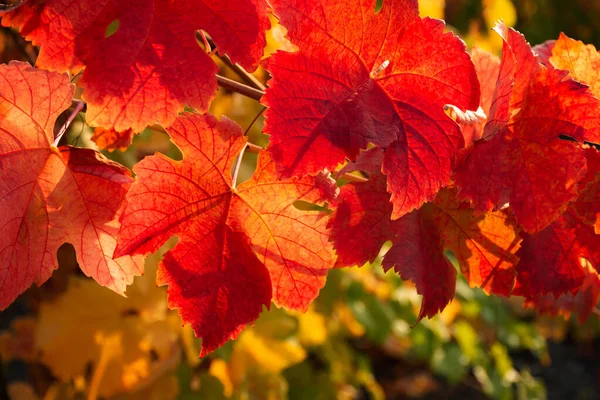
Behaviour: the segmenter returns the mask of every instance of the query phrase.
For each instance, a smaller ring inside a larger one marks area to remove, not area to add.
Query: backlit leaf
[[[123,295],[126,286],[141,272],[141,262],[130,257],[113,258],[119,224],[120,208],[132,180],[129,171],[92,150],[64,146],[56,148],[53,144],[53,126],[58,115],[70,106],[74,89],[65,75],[35,69],[24,63],[14,62],[8,65],[0,65],[0,168],[2,175],[0,183],[0,226],[3,232],[0,238],[0,309],[4,309],[21,293],[33,283],[40,285],[48,279],[57,267],[56,251],[66,241],[75,247],[79,264],[83,272],[101,284]]]
[[[275,13],[287,29],[290,40],[300,48],[296,53],[278,52],[265,65],[272,75],[263,103],[267,106],[265,132],[271,135],[271,150],[281,176],[300,176],[327,168],[332,169],[346,158],[354,160],[360,150],[370,143],[386,148],[383,169],[394,208],[392,218],[396,219],[434,198],[438,190],[449,182],[457,151],[463,147],[463,138],[457,125],[444,114],[444,104],[452,104],[461,109],[478,109],[479,91],[475,70],[466,52],[464,43],[451,33],[444,33],[444,23],[438,20],[418,17],[417,0],[386,0],[380,13],[374,14],[375,1],[357,2],[353,0],[278,0],[272,2]]]
[[[143,254],[153,251],[173,235],[180,237],[177,246],[166,254],[163,267],[159,272],[159,283],[168,284],[169,304],[178,308],[184,320],[192,325],[197,335],[203,338],[203,356],[237,335],[258,317],[263,305],[269,306],[272,298],[276,304],[304,311],[325,283],[327,272],[333,265],[331,246],[327,241],[326,216],[320,211],[301,211],[293,205],[298,200],[310,203],[322,203],[333,194],[333,181],[323,175],[279,181],[272,161],[268,153],[261,154],[256,172],[250,180],[234,189],[231,174],[232,164],[247,143],[238,126],[227,118],[217,121],[214,117],[195,114],[184,114],[167,131],[185,156],[182,162],[174,161],[159,154],[145,159],[134,167],[137,178],[128,195],[116,254]]]
[[[219,53],[229,55],[233,61],[251,69],[255,68],[266,44],[265,31],[269,27],[265,0],[96,0],[49,0],[42,2],[32,2],[3,17],[2,25],[17,27],[23,36],[42,47],[36,64],[40,67],[59,71],[84,72],[79,84],[84,90],[83,99],[89,104],[86,118],[89,124],[121,132],[131,128],[137,133],[156,121],[165,125],[171,124],[186,104],[205,112],[218,86],[214,75],[218,70],[216,65],[197,43],[195,34],[198,29],[206,30],[217,44]]]

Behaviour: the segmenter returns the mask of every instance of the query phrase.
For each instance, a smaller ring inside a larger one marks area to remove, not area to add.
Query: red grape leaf
[[[454,296],[456,281],[456,271],[453,265],[445,256],[441,237],[434,220],[433,208],[425,206],[421,210],[412,212],[397,221],[396,227],[397,237],[392,241],[393,245],[384,257],[383,262],[383,267],[386,271],[393,267],[403,280],[411,280],[415,285],[418,293],[423,296],[421,307],[417,322],[424,317],[432,317],[445,308]]]
[[[596,307],[600,298],[600,279],[596,271],[589,268],[585,268],[585,277],[581,286],[578,290],[576,294],[566,293],[557,298],[550,294],[537,296],[525,300],[525,307],[535,308],[538,312],[553,315],[561,315],[567,319],[572,313],[577,314],[579,322],[583,324],[588,318]]]
[[[392,206],[388,201],[385,178],[377,168],[384,156],[378,148],[361,153],[354,165],[350,164],[345,171],[360,168],[369,174],[369,181],[362,183],[350,183],[342,187],[335,210],[330,220],[331,237],[338,254],[337,266],[361,265],[375,259],[385,241],[392,240],[393,246],[384,257],[383,266],[387,269],[394,267],[404,279],[412,279],[424,299],[419,320],[424,316],[433,316],[449,302],[454,294],[455,280],[455,269],[444,256],[444,250],[451,250],[458,260],[461,270],[472,286],[479,286],[488,292],[509,295],[514,285],[516,264],[518,259],[515,255],[520,243],[514,220],[502,211],[492,212],[482,215],[475,213],[467,204],[456,201],[456,189],[444,189],[440,191],[435,201],[397,220],[391,221]]]
[[[600,235],[595,234],[593,228],[581,221],[572,210],[569,210],[556,221],[535,235],[524,235],[522,246],[517,255],[522,259],[517,266],[517,283],[514,291],[514,295],[521,295],[529,298],[551,294],[556,298],[565,293],[574,293],[581,287],[586,275],[582,259],[586,259],[597,272],[600,268]]]
[[[500,70],[501,61],[498,57],[484,50],[477,48],[472,48],[471,55],[480,85],[481,95],[480,106],[485,115],[489,115],[496,88],[496,84]],[[473,146],[473,142],[482,139],[485,121],[470,124],[461,124],[462,131],[465,143],[465,147]]]
[[[555,40],[549,40],[545,42],[537,45],[531,49],[538,58],[539,62],[548,67],[552,65],[550,62],[550,58],[552,55],[552,51],[554,46],[556,42]]]
[[[455,256],[462,272],[471,287],[481,287],[487,294],[492,293],[509,296],[514,286],[516,274],[515,266],[518,262],[518,258],[515,254],[520,247],[521,239],[519,235],[520,231],[513,216],[504,211],[488,212],[484,214],[477,212],[467,203],[457,201],[456,190],[445,189],[440,192],[434,204],[437,208],[435,216],[442,241],[447,249],[451,251]]]
[[[471,53],[472,57],[480,84],[481,96],[480,105],[486,114],[488,114],[494,99],[496,84],[500,71],[501,60],[496,56],[484,50],[474,48]]]
[[[587,84],[596,96],[600,96],[600,55],[593,45],[585,45],[580,41],[574,40],[561,33],[560,37],[554,44],[551,50],[552,54],[549,60],[552,65],[556,68],[569,71],[571,77],[579,82]]]
[[[589,148],[585,150],[587,162],[587,174],[579,183],[579,195],[577,200],[570,205],[587,224],[594,225],[596,234],[600,234],[600,153],[594,148]]]
[[[32,2],[4,16],[2,20],[3,25],[17,27],[25,38],[42,47],[36,65],[52,70],[78,72],[85,69],[79,83],[85,90],[82,98],[88,103],[87,120],[90,125],[124,131],[131,128],[138,133],[155,120],[164,125],[170,125],[186,104],[204,112],[218,87],[214,76],[219,68],[196,43],[195,32],[200,28],[206,30],[216,42],[220,53],[227,53],[233,60],[248,68],[255,68],[266,44],[265,31],[269,26],[265,0],[127,0],[48,0],[44,2]],[[116,32],[110,32],[116,26]]]
[[[123,167],[106,159],[96,151],[65,146],[57,148],[52,145],[54,124],[58,115],[70,106],[74,89],[66,75],[34,69],[25,63],[13,62],[8,65],[0,65],[0,144],[0,169],[2,176],[0,187],[0,226],[3,231],[0,242],[0,309],[6,308],[14,299],[34,282],[40,285],[48,279],[57,265],[56,250],[67,241],[75,247],[79,264],[85,274],[92,277],[99,283],[123,295],[127,286],[141,271],[141,263],[129,257],[113,259],[121,205],[132,180],[128,171]]]
[[[522,105],[518,110],[511,109],[512,116],[507,124],[487,141],[479,141],[466,160],[457,170],[456,181],[461,190],[461,198],[471,199],[479,210],[489,210],[509,202],[519,223],[530,233],[539,232],[555,220],[566,210],[568,203],[577,196],[577,183],[585,174],[586,162],[583,150],[579,143],[600,137],[600,101],[591,94],[585,86],[566,78],[566,72],[542,67],[533,78],[523,101],[514,100]],[[563,140],[560,135],[569,137],[578,142]]]
[[[277,52],[265,63],[272,76],[263,102],[267,107],[265,132],[271,135],[271,151],[282,176],[311,174],[325,168],[331,169],[347,157],[354,161],[360,149],[370,143],[387,148],[383,164],[394,209],[391,217],[396,219],[434,198],[437,191],[449,181],[457,150],[463,147],[463,139],[458,126],[444,114],[444,104],[453,104],[461,109],[477,109],[479,101],[479,86],[474,68],[463,42],[451,33],[444,33],[443,21],[418,18],[417,0],[388,0],[379,13],[374,13],[375,0],[360,2],[353,0],[272,0],[275,12],[289,32],[288,37],[300,48],[298,53]]]
[[[525,99],[525,95],[531,80],[539,68],[539,63],[523,35],[511,28],[506,27],[503,23],[498,23],[494,29],[503,39],[503,48],[500,69],[493,98],[488,115],[488,122],[485,127],[484,139],[489,140],[508,123],[512,113],[521,107]]]
[[[392,206],[389,201],[390,196],[386,189],[386,177],[380,172],[383,155],[381,149],[375,148],[361,153],[355,162],[349,164],[342,169],[340,173],[362,170],[369,174],[369,181],[362,183],[349,183],[343,186],[336,201],[336,206],[328,225],[331,230],[331,239],[337,252],[336,267],[359,266],[376,258],[380,251],[383,244],[394,237],[397,221],[391,221]]]
[[[551,54],[549,60],[552,66],[569,72],[570,77],[589,86],[594,95],[600,96],[600,55],[593,45],[586,45],[581,42],[569,38],[562,33],[558,40],[552,43],[550,48]],[[573,206],[579,215],[583,218],[585,222],[596,226],[596,232],[600,232],[600,179],[600,157],[594,148],[585,149],[587,164],[587,172],[585,176],[579,183],[579,196]],[[587,139],[598,143],[598,137]]]
[[[329,200],[335,186],[334,181],[324,176],[297,178],[279,181],[268,152],[261,153],[254,177],[236,188],[232,188],[231,168],[234,161],[247,142],[241,130],[234,122],[225,118],[219,122],[214,117],[188,113],[179,117],[167,131],[184,155],[183,161],[174,161],[159,154],[146,158],[134,167],[137,178],[128,194],[116,254],[142,254],[156,251],[170,236],[177,235],[180,242],[166,255],[159,281],[168,284],[169,304],[180,309],[181,316],[203,339],[202,356],[239,334],[244,327],[258,317],[263,304],[269,306],[271,297],[275,303],[292,309],[305,310],[324,284],[328,270],[333,267],[334,258],[326,227],[326,214],[318,211],[301,211],[293,205],[298,200],[314,204]]]

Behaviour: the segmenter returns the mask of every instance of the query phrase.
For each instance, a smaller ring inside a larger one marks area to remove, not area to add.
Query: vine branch
[[[233,63],[227,55],[221,55],[217,50],[216,54],[219,59],[229,67],[248,85],[258,90],[265,91],[266,87],[263,83],[237,63]],[[196,39],[204,45],[206,52],[210,55],[215,54],[215,52],[218,48],[210,37],[202,31],[196,31]]]
[[[69,127],[72,122],[79,113],[83,110],[85,103],[79,100],[72,100],[75,105],[73,111],[69,115],[67,119],[57,134],[53,143],[54,146],[58,146],[61,138],[65,134]]]
[[[245,151],[248,147],[248,143],[241,151],[236,160],[235,168],[233,173],[232,180],[232,188],[234,189],[236,188],[237,180],[242,161]]]
[[[227,89],[253,99],[259,101],[265,93],[263,90],[256,89],[247,85],[230,79],[217,74],[217,81],[220,86]]]

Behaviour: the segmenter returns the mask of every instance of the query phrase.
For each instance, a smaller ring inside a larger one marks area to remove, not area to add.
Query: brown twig
[[[217,81],[220,86],[227,89],[253,99],[259,101],[265,93],[263,90],[259,90],[241,83],[222,76],[217,74]]]
[[[68,129],[70,125],[75,118],[84,107],[85,103],[82,101],[77,100],[73,100],[75,106],[73,110],[69,115],[69,116],[59,131],[54,141],[53,146],[57,146],[61,139]]]
[[[244,133],[244,136],[246,136],[252,127],[256,122],[261,115],[263,114],[266,109],[266,107],[263,107],[258,114],[257,114],[249,125]]]
[[[208,53],[213,54],[216,49],[217,51],[217,56],[229,67],[248,85],[258,90],[265,91],[267,87],[254,76],[237,63],[234,64],[231,60],[227,55],[222,55],[218,52],[218,48],[212,40],[212,39],[202,32],[197,30],[196,34],[196,38],[203,43]]]
[[[249,151],[252,153],[258,153],[266,149],[258,145],[251,143],[247,143],[246,146],[248,151]]]
[[[343,179],[349,182],[364,183],[368,181],[368,179],[364,177],[355,174],[349,173],[345,173],[338,178]]]

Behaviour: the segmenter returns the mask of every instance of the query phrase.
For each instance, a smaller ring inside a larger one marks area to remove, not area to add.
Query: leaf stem
[[[360,183],[364,183],[368,181],[368,179],[364,177],[354,174],[350,173],[346,173],[338,177],[349,182]]]
[[[73,110],[59,131],[53,143],[54,146],[57,146],[61,139],[68,129],[70,125],[77,115],[84,107],[85,103],[79,100],[72,100],[75,105]]]
[[[266,109],[266,107],[262,107],[262,108],[249,125],[245,132],[244,131],[244,136],[247,136],[248,133],[252,127],[256,122],[261,115],[263,114]]]
[[[252,153],[258,153],[266,149],[258,145],[252,143],[248,143],[246,144],[247,150],[248,150]]]
[[[260,98],[266,93],[262,90],[256,89],[247,85],[230,79],[217,74],[217,81],[219,86],[253,99],[259,102]]]
[[[235,189],[236,187],[237,180],[242,161],[243,157],[245,151],[248,146],[248,145],[244,146],[237,158],[232,178],[232,188]]]
[[[208,37],[204,32],[198,31],[196,33],[196,37],[198,41],[203,42],[205,49],[209,54],[213,54],[216,49],[217,51],[217,57],[230,68],[248,85],[258,90],[265,91],[267,87],[261,82],[253,75],[246,70],[240,65],[236,63],[234,64],[231,60],[227,55],[222,55],[218,52],[218,48],[210,37]]]

